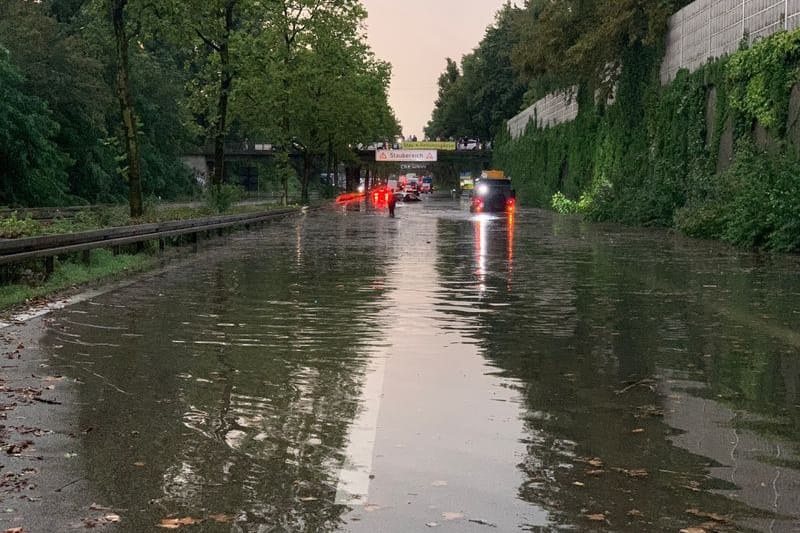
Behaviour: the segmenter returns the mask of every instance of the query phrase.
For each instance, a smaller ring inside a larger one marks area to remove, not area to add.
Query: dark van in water
[[[474,213],[489,212],[513,212],[515,208],[516,204],[515,192],[512,185],[511,179],[506,177],[502,171],[484,171],[479,179],[475,182],[470,210]]]

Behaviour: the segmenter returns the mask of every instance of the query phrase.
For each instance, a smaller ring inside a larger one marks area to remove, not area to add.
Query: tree
[[[141,181],[141,160],[138,135],[138,120],[131,91],[128,47],[129,43],[129,37],[126,19],[126,7],[129,0],[107,0],[113,29],[116,55],[116,89],[120,107],[124,134],[124,143],[127,160],[127,167],[124,174],[128,177],[130,214],[133,219],[143,216],[142,186]]]
[[[69,155],[71,162],[67,170],[69,177],[69,192],[75,201],[104,202],[116,201],[122,189],[114,183],[114,154],[107,142],[106,118],[112,111],[113,98],[110,85],[104,80],[105,66],[101,60],[93,55],[87,42],[67,25],[59,22],[48,14],[48,10],[41,4],[16,0],[0,5],[0,32],[11,54],[12,62],[25,78],[24,87],[27,94],[35,95],[45,101],[54,119],[60,127],[54,140],[62,151]]]
[[[308,202],[311,177],[315,163],[327,152],[330,159],[353,151],[347,146],[377,135],[393,135],[400,129],[388,105],[387,92],[390,70],[387,64],[375,60],[360,31],[361,24],[366,14],[358,1],[352,0],[280,0],[269,13],[266,26],[275,30],[263,32],[254,45],[263,54],[247,66],[248,70],[238,90],[238,116],[253,130],[277,139],[286,150],[296,151],[301,158],[301,201]]]
[[[8,51],[0,44],[0,204],[15,205],[53,205],[63,199],[67,188],[66,156],[59,151],[53,140],[58,131],[58,125],[52,119],[45,103],[38,97],[25,95],[23,78],[10,63]]]
[[[430,138],[449,138],[470,135],[467,130],[469,119],[469,111],[461,73],[457,63],[448,57],[445,70],[440,76],[438,82],[438,95],[432,117],[425,129],[426,135]]]
[[[493,139],[502,128],[504,121],[518,112],[522,104],[525,87],[511,64],[511,52],[518,43],[518,37],[514,29],[521,10],[508,2],[496,15],[495,22],[488,28],[484,37],[473,52],[463,57],[460,69],[455,62],[449,58],[445,70],[439,79],[439,95],[430,121],[426,129],[426,135],[431,138],[477,137],[483,139]]]
[[[579,83],[608,91],[617,82],[624,50],[642,44],[657,43],[663,36],[669,16],[692,0],[617,0],[610,2],[603,0],[565,0],[557,2],[546,0],[530,0],[517,19],[518,42],[513,53],[514,65],[529,82],[544,77],[551,79],[550,86],[556,85],[560,88]]]
[[[462,60],[463,79],[471,113],[470,131],[469,135],[488,140],[493,139],[502,130],[504,121],[516,114],[522,106],[526,86],[515,71],[511,62],[511,52],[519,42],[517,34],[513,31],[516,19],[520,14],[520,9],[508,3],[496,15],[495,23],[487,29],[485,36],[473,53]]]

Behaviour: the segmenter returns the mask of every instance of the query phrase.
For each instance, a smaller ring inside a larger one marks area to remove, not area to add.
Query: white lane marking
[[[387,356],[383,354],[372,359],[367,372],[361,399],[362,403],[361,411],[350,427],[348,438],[348,445],[345,451],[345,460],[340,471],[335,504],[353,506],[366,504],[368,499],[375,445],[377,434],[378,417],[383,393],[385,372]]]

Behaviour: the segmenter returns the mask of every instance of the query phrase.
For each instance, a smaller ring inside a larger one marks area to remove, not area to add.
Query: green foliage
[[[57,261],[55,273],[43,283],[40,276],[33,272],[29,273],[30,283],[3,285],[0,289],[0,310],[16,305],[24,303],[30,299],[48,295],[91,281],[111,278],[120,275],[145,270],[155,263],[154,257],[141,254],[135,255],[114,255],[108,250],[92,250],[91,255],[91,263],[87,265],[75,260]]]
[[[787,114],[790,93],[792,86],[800,80],[800,32],[780,32],[736,54],[731,58],[728,68],[728,82],[731,88],[730,101],[732,107],[746,117],[757,121],[766,128],[784,130]]]
[[[69,183],[69,195],[74,198],[61,198],[60,202],[79,200],[94,202],[115,202],[125,193],[122,184],[115,184],[114,166],[114,151],[104,140],[111,135],[107,131],[106,118],[114,102],[112,89],[106,82],[103,61],[93,54],[87,41],[51,16],[45,4],[13,0],[0,4],[0,33],[11,53],[11,60],[24,76],[24,91],[45,101],[53,119],[60,126],[52,141],[69,157],[66,167]],[[64,2],[51,7],[60,13],[61,8],[71,10]]]
[[[658,77],[662,51],[657,47],[632,46],[624,52],[614,105],[598,104],[586,89],[579,95],[580,113],[576,121],[545,129],[530,128],[518,141],[502,136],[495,151],[495,165],[513,176],[522,201],[564,212],[581,212],[594,219],[677,228],[692,236],[721,239],[740,245],[783,251],[800,250],[800,162],[796,149],[779,135],[785,133],[791,89],[798,79],[800,33],[780,33],[748,49],[689,74],[682,71],[670,85],[662,88]],[[725,129],[731,131],[737,141],[732,166],[720,174],[716,172]],[[770,124],[773,139],[768,149],[756,147],[752,126],[756,121]]]
[[[27,94],[24,89],[24,79],[10,62],[8,53],[0,45],[0,204],[13,205],[53,205],[64,199],[67,179],[65,168],[68,160],[53,142],[58,130],[58,124],[54,122],[45,102],[38,98]]]
[[[233,205],[243,197],[244,191],[241,187],[224,183],[218,186],[209,186],[205,194],[205,199],[207,207],[217,213],[222,213],[230,210]]]
[[[9,217],[0,217],[0,238],[5,239],[11,239],[36,235],[41,232],[41,228],[38,223],[30,218],[21,219],[17,217],[17,213],[13,212]]]
[[[578,202],[570,199],[565,196],[560,192],[556,192],[551,199],[551,206],[554,211],[563,214],[574,214],[579,212]]]
[[[342,161],[352,156],[351,145],[395,136],[401,130],[387,99],[392,67],[376,58],[367,45],[362,26],[367,14],[358,0],[288,0],[280,3],[251,0],[205,0],[201,2],[128,0],[124,5],[130,79],[137,123],[141,180],[144,196],[168,199],[202,196],[200,189],[179,158],[211,140],[237,141],[247,138],[291,149],[291,138],[307,147],[306,163],[300,171],[299,193],[307,193],[324,159]],[[130,174],[116,85],[115,35],[111,26],[108,0],[8,0],[0,2],[0,204],[31,206],[121,202],[127,200]],[[286,174],[285,189],[294,188],[298,180]]]
[[[624,55],[632,48],[660,43],[670,15],[691,0],[566,0],[555,2],[548,0],[530,0],[517,18],[516,31],[520,37],[513,53],[514,67],[529,81],[539,85],[540,92],[528,94],[531,102],[553,90],[579,83],[585,84],[593,90],[598,87],[606,95],[615,84]]]
[[[502,129],[503,121],[517,113],[521,104],[525,89],[511,66],[511,51],[519,42],[518,34],[513,31],[514,22],[521,10],[507,3],[497,14],[494,25],[490,26],[477,48],[471,53],[463,57],[460,70],[456,63],[448,58],[446,67],[439,79],[439,91],[432,117],[425,129],[426,137],[439,138],[477,137],[485,140],[493,139]]]
[[[743,140],[737,149],[735,163],[715,180],[704,201],[687,204],[676,213],[676,226],[685,233],[697,237],[721,239],[741,246],[756,247],[785,252],[800,252],[800,161],[795,156],[783,153],[760,153],[751,141]]]

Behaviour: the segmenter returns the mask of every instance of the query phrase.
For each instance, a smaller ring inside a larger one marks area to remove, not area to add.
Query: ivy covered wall
[[[575,121],[546,129],[529,128],[517,141],[505,136],[495,142],[495,165],[513,177],[522,203],[567,212],[580,212],[593,219],[623,222],[629,224],[673,227],[693,236],[722,239],[739,245],[800,252],[800,32],[782,32],[690,74],[683,70],[669,86],[661,87],[659,74],[662,50],[642,47],[627,50],[614,104],[596,103],[587,90],[579,92],[580,113]]]

